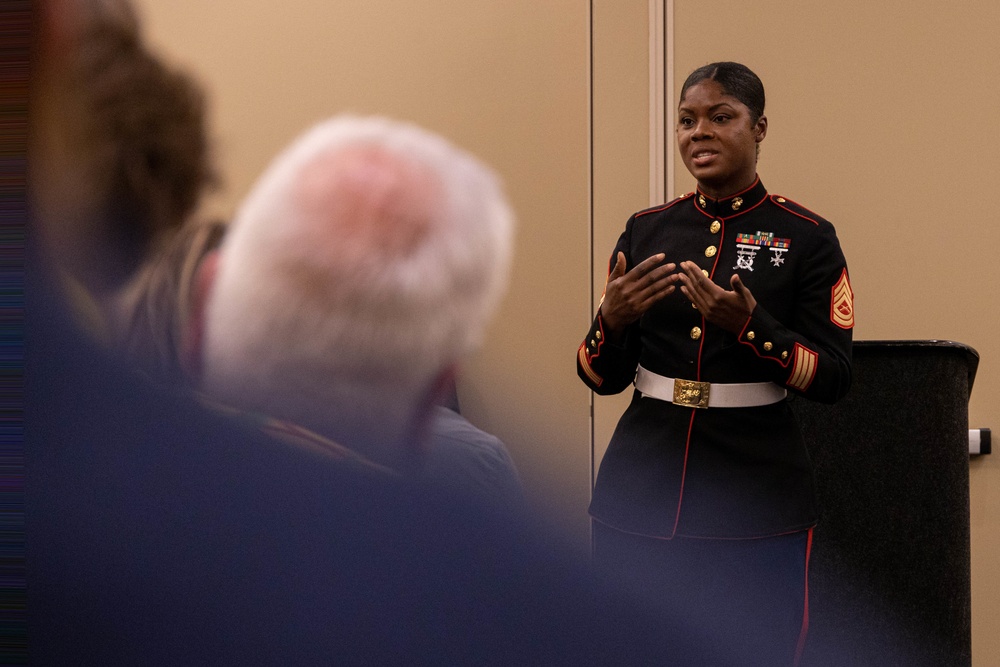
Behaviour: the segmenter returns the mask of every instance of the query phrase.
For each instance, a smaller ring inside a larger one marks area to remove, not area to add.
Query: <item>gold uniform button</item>
[[[782,351],[781,356],[782,360],[787,359],[788,355],[788,352],[786,351]]]
[[[709,273],[707,270],[703,269],[702,272],[703,274],[706,278],[709,277]]]
[[[781,203],[785,203],[786,201],[786,199],[782,197],[778,197],[777,200],[777,202]]]
[[[705,256],[709,258],[713,257],[716,253],[718,249],[714,246],[709,246],[705,251]]]
[[[598,332],[595,332],[595,337],[599,340],[601,339],[602,335],[600,331],[596,331]]]
[[[713,221],[710,226],[710,231],[713,235],[714,234],[719,232],[721,228],[721,223],[718,221]]]
[[[690,337],[694,340],[698,340],[702,334],[702,330],[696,326],[691,329],[690,333]]]
[[[772,343],[770,342],[765,342],[762,348],[766,351],[771,351],[773,347]]]
[[[592,339],[590,342],[591,347],[596,347],[596,344],[595,340]]]
[[[755,334],[752,330],[746,334],[746,339],[751,341],[755,339]]]

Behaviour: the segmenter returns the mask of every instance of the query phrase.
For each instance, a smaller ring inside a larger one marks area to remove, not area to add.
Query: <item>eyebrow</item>
[[[728,102],[721,102],[710,107],[708,110],[709,113],[716,111],[723,107],[727,107],[735,112],[738,109]],[[684,112],[693,112],[693,108],[681,106],[677,111]]]

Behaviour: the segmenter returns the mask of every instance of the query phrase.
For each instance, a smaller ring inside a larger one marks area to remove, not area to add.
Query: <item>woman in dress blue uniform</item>
[[[632,401],[619,422],[600,467],[589,512],[594,520],[595,560],[600,568],[635,579],[680,606],[710,637],[731,646],[742,664],[791,665],[799,660],[808,624],[808,559],[818,514],[811,461],[786,398],[790,393],[825,402],[838,401],[850,388],[853,297],[845,260],[832,224],[793,201],[767,192],[757,174],[757,155],[767,130],[763,85],[753,72],[739,63],[719,62],[697,69],[681,89],[676,132],[681,158],[697,182],[697,191],[631,216],[611,256],[610,272],[600,309],[577,354],[578,376],[598,394],[615,394],[635,383]]]

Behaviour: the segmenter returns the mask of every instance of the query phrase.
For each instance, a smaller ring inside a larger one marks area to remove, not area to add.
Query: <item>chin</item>
[[[697,181],[698,185],[704,189],[716,190],[725,187],[727,180],[719,177],[715,174],[711,172],[693,172],[693,175]]]

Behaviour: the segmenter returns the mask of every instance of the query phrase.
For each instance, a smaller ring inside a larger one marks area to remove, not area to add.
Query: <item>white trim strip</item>
[[[665,102],[667,94],[665,84],[669,76],[666,71],[665,0],[649,0],[649,157],[650,161],[649,176],[649,206],[655,206],[666,201],[666,116]]]
[[[664,36],[665,48],[664,58],[665,78],[665,93],[663,97],[665,104],[665,135],[664,140],[665,188],[664,201],[671,201],[677,196],[675,190],[675,161],[674,156],[676,152],[674,128],[676,127],[676,109],[677,105],[672,98],[676,87],[674,67],[674,32],[675,28],[674,19],[674,0],[666,0]]]

